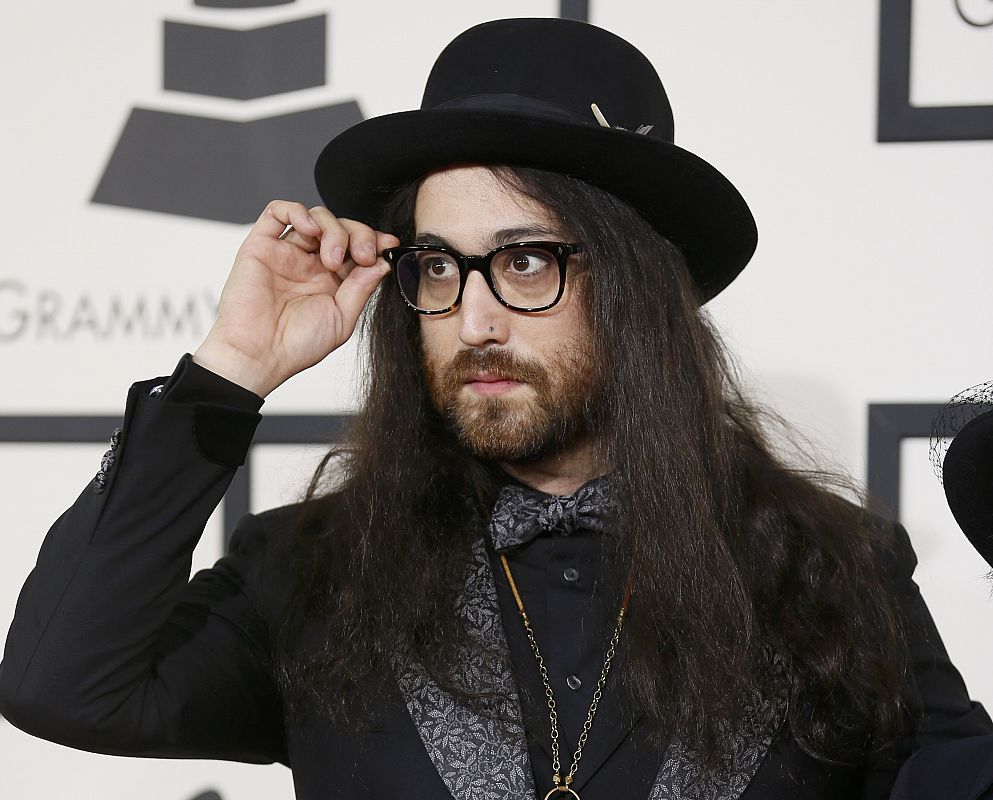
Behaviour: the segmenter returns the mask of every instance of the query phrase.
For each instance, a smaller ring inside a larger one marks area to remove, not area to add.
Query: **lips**
[[[516,379],[492,372],[475,372],[468,375],[463,383],[478,394],[489,395],[495,395],[507,392],[524,384]]]
[[[443,370],[442,379],[446,395],[453,403],[460,394],[463,398],[488,396],[495,397],[499,395],[516,396],[528,390],[537,392],[547,385],[548,380],[544,368],[533,359],[522,357],[507,349],[477,348],[465,348],[455,353]]]
[[[488,372],[475,372],[467,376],[464,382],[469,383],[477,382],[482,383],[517,382],[515,379],[496,373]]]

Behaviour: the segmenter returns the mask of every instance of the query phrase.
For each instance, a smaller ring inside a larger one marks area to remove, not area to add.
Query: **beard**
[[[590,432],[597,380],[593,349],[590,345],[573,341],[563,345],[546,363],[520,356],[507,349],[462,349],[446,363],[434,362],[426,353],[422,353],[422,365],[429,393],[435,407],[461,444],[478,458],[500,462],[523,463],[537,461],[566,449]],[[469,395],[464,385],[469,375],[483,370],[526,384],[527,389],[512,391],[510,397]]]

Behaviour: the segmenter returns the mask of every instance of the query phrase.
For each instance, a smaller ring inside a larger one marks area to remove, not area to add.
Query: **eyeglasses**
[[[442,314],[458,308],[470,271],[478,270],[495,296],[504,306],[517,311],[536,312],[551,308],[561,299],[565,284],[566,268],[569,257],[583,249],[581,244],[540,241],[505,244],[484,255],[463,255],[451,248],[432,245],[414,245],[391,248],[384,251],[384,256],[393,267],[403,298],[412,309],[421,314]]]

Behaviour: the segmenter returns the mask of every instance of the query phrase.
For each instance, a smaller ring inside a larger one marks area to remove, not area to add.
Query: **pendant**
[[[545,795],[544,800],[551,800],[556,795],[566,794],[577,800],[581,800],[577,793],[567,785],[562,784],[554,787]]]

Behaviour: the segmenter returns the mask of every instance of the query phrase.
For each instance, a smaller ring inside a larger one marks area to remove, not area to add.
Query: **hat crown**
[[[322,199],[337,215],[379,226],[391,224],[382,215],[396,192],[434,171],[467,164],[507,165],[556,173],[586,182],[626,203],[682,252],[702,303],[717,295],[740,273],[756,249],[757,233],[754,219],[739,191],[712,165],[674,143],[672,113],[666,93],[653,66],[641,52],[617,36],[587,23],[552,18],[499,20],[474,27],[458,36],[439,56],[429,77],[420,109],[371,118],[338,134],[323,150],[314,169]]]
[[[638,49],[614,34],[587,23],[553,18],[499,20],[478,25],[457,36],[440,54],[427,81],[421,109],[457,106],[542,114],[567,114],[575,123],[599,126],[590,106],[595,103],[611,126],[634,130],[650,126],[649,136],[673,142],[673,117],[667,95],[654,67]]]

